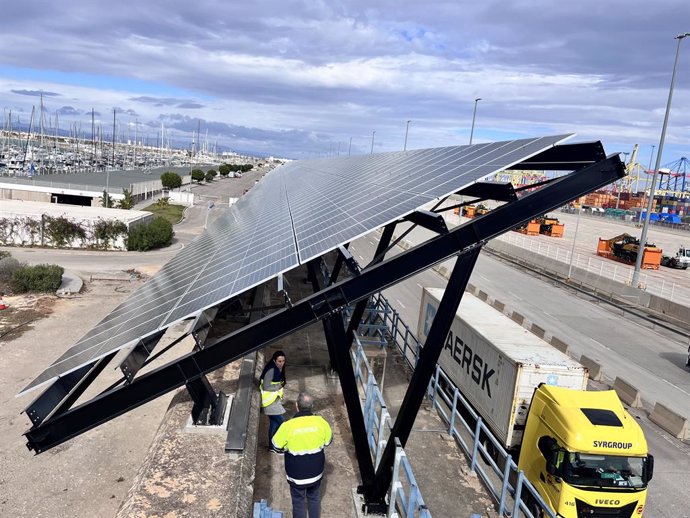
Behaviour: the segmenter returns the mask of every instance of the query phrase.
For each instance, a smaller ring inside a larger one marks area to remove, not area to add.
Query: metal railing
[[[366,357],[359,333],[355,333],[355,346],[352,350],[352,358],[356,381],[360,394],[360,400],[364,417],[367,440],[375,468],[379,464],[392,428],[390,417],[382,394],[377,383],[372,369]],[[396,437],[396,448],[393,475],[389,496],[388,518],[431,518],[431,514],[425,504],[412,470],[410,463],[402,447]]]
[[[536,490],[517,467],[513,459],[493,435],[458,389],[438,365],[430,382],[427,395],[443,420],[448,426],[448,434],[454,438],[465,454],[470,464],[470,469],[480,477],[498,505],[498,515],[517,517],[521,515],[530,518],[536,518],[527,505],[527,500],[536,503],[544,512],[544,516],[556,518]],[[383,323],[387,326],[391,341],[412,369],[415,367],[422,345],[401,318],[399,314],[382,295],[379,294],[373,298],[374,307],[378,314],[383,316]]]
[[[572,266],[597,276],[609,282],[614,281],[630,286],[634,270],[633,265],[627,265],[596,257],[587,256],[577,253],[572,256]],[[515,232],[511,232],[497,238],[503,241],[564,264],[569,265],[571,261],[571,251],[559,246],[546,243],[538,239],[531,239],[527,236]],[[690,290],[683,286],[666,280],[653,277],[645,273],[640,273],[640,284],[645,286],[645,291],[663,298],[684,301],[690,300]],[[586,279],[585,283],[595,288],[597,283],[596,279]]]

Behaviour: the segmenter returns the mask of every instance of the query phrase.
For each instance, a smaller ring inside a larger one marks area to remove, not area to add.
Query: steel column
[[[350,350],[349,344],[346,340],[346,333],[341,313],[336,313],[322,320],[325,336],[330,350],[334,353],[331,359],[335,368],[338,373],[344,400],[346,406],[362,483],[364,487],[373,487],[375,473],[372,459],[369,450],[364,419],[360,402],[360,398],[349,352]],[[312,279],[316,279],[314,286],[315,293],[324,288],[317,275],[312,272]],[[317,270],[314,260],[307,265],[312,270]]]
[[[435,367],[475,264],[481,248],[477,247],[467,254],[458,257],[438,308],[415,368],[377,470],[374,486],[369,493],[370,501],[376,504],[383,501],[392,479],[392,471],[395,452],[395,439],[399,439],[400,443],[404,449],[408,438]]]

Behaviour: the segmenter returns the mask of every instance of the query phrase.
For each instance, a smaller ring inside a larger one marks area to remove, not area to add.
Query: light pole
[[[352,137],[350,137],[349,141],[348,156],[352,155],[351,154],[351,151]]]
[[[681,41],[690,35],[690,31],[674,37],[678,40],[673,69],[670,87],[662,130],[650,190],[650,194],[647,203],[646,213],[639,244],[631,285],[637,287],[639,280],[639,276],[644,253],[647,235],[654,198],[656,182],[661,162],[666,131],[668,123],[670,109],[672,101],[676,70],[679,54]]]
[[[645,203],[645,197],[646,187],[644,191],[643,189],[643,202],[641,207],[640,208],[640,212],[638,220],[638,225],[641,223],[642,217],[643,212],[642,207]],[[652,148],[650,156],[648,170],[646,171],[651,171],[652,166],[652,162],[654,155],[654,150],[656,146],[652,144]],[[638,189],[639,187],[639,172],[638,174]]]
[[[473,134],[475,123],[477,107],[478,101],[482,100],[482,98],[476,98],[474,102],[474,108],[472,120],[471,131],[469,142],[469,145],[471,145],[473,140]]]
[[[373,154],[374,143],[375,135],[376,131],[375,130],[372,132],[371,149],[370,154]]]
[[[408,120],[406,125],[406,129],[404,147],[404,151],[406,150],[408,135],[409,129],[409,125],[411,121],[412,120]]]
[[[577,213],[576,224],[571,251],[569,267],[567,278],[567,280],[570,280],[572,272],[573,264],[573,260],[575,249],[575,247],[580,220],[581,206],[577,207]]]

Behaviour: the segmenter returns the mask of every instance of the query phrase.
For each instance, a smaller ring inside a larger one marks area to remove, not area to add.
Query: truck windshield
[[[597,487],[644,488],[646,484],[644,478],[645,458],[607,455],[600,455],[580,453],[570,453],[565,456],[562,472],[564,480],[573,485]]]

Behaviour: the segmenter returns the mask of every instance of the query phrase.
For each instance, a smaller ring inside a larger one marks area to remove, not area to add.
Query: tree
[[[228,176],[231,170],[230,168],[231,167],[226,164],[221,164],[218,169],[219,172],[221,176],[226,177]]]
[[[211,169],[209,170],[208,170],[205,176],[205,180],[208,182],[210,182],[214,179],[217,174],[217,173],[215,170]]]
[[[113,207],[113,201],[109,194],[104,190],[102,195],[100,198],[100,202],[102,207],[111,208]]]
[[[125,188],[123,190],[123,194],[124,198],[118,202],[118,208],[128,210],[132,209],[135,203],[133,198],[132,191]]]
[[[205,176],[205,174],[202,170],[198,169],[195,169],[191,171],[192,180],[197,182],[198,183],[199,183],[204,180]]]
[[[160,178],[162,184],[164,188],[171,190],[177,188],[179,188],[182,184],[182,180],[181,176],[176,173],[168,171],[162,174]]]

